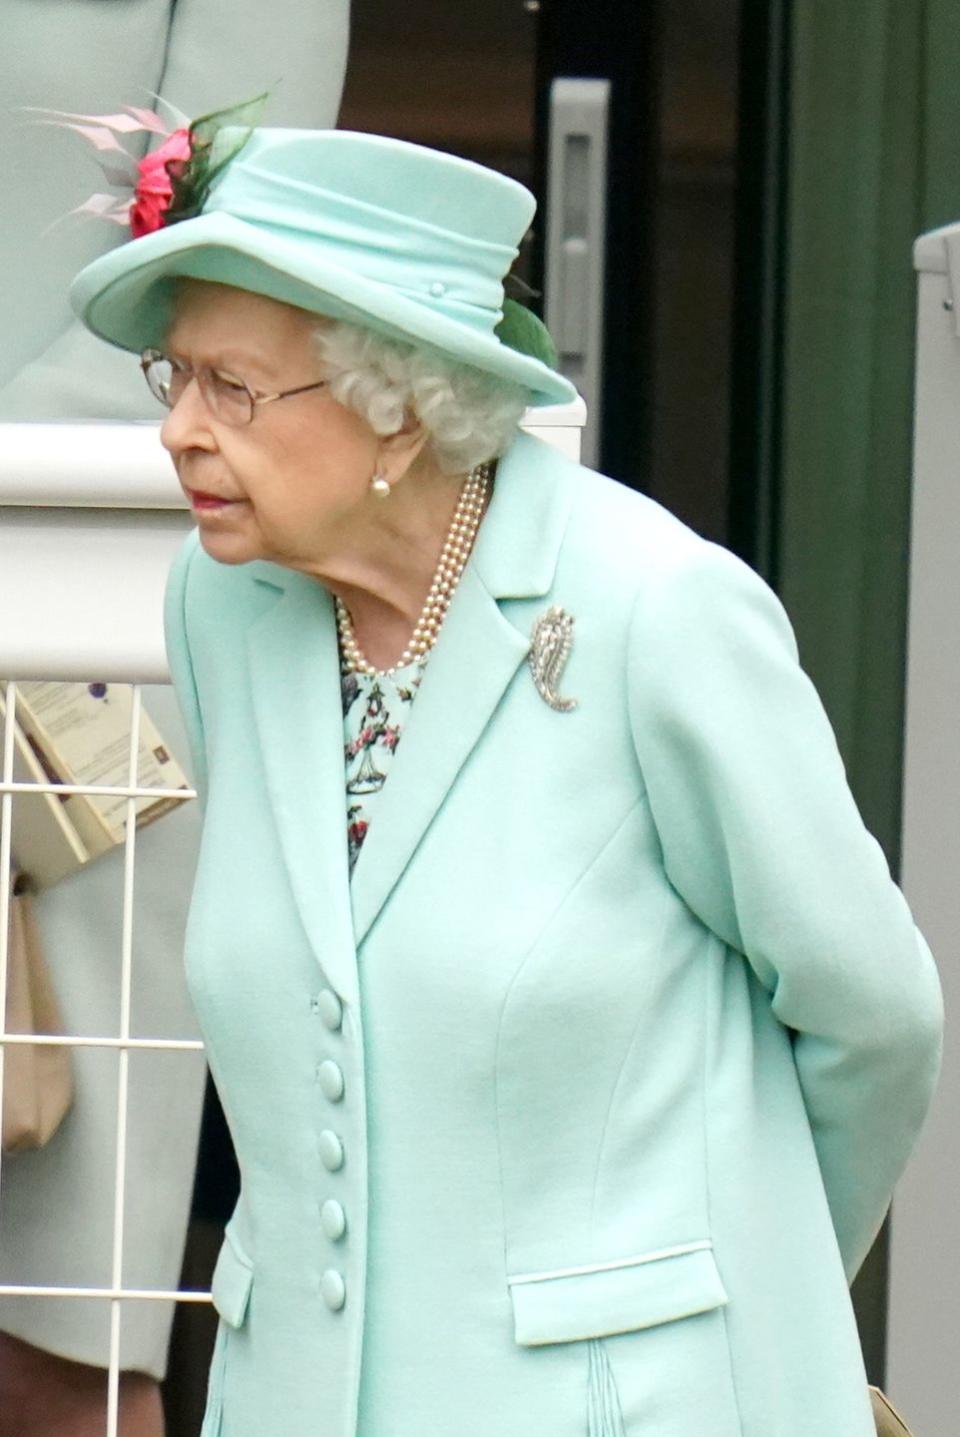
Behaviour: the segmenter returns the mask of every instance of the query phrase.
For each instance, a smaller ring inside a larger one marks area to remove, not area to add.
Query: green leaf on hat
[[[172,183],[172,197],[163,214],[163,227],[198,215],[216,178],[244,146],[261,117],[270,91],[266,91],[250,100],[228,108],[212,112],[193,121],[189,128],[190,158],[186,160],[170,160],[166,167]],[[239,131],[236,136],[218,146],[215,160],[213,153],[218,134],[226,127],[234,127]]]
[[[495,331],[502,343],[524,354],[537,359],[556,370],[559,362],[556,347],[545,324],[526,306],[510,298],[505,298],[503,302],[503,316]]]

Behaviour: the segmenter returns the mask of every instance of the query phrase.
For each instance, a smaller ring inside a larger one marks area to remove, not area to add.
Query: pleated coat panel
[[[850,792],[834,736],[778,598],[748,566],[658,505],[520,431],[500,461],[492,499],[419,691],[351,881],[348,877],[342,728],[333,599],[316,580],[265,561],[220,566],[191,534],[171,570],[166,605],[168,653],[201,787],[204,825],[186,935],[187,976],[241,1162],[242,1188],[213,1283],[221,1322],[203,1437],[424,1437],[837,1437],[873,1437],[872,1417],[848,1285],[877,1233],[928,1108],[942,1055],[942,997],[934,960]],[[550,662],[544,628],[559,609],[569,622],[570,652]]]

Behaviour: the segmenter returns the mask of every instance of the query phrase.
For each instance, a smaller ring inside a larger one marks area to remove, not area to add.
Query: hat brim
[[[309,252],[302,243],[261,229],[231,215],[216,212],[177,223],[120,245],[86,265],[75,277],[68,293],[74,311],[88,329],[111,344],[138,354],[147,346],[161,347],[173,313],[173,281],[178,275],[217,282],[264,295],[321,315],[354,323],[387,335],[432,347],[453,358],[527,387],[532,407],[570,403],[578,396],[572,383],[544,363],[419,302]]]

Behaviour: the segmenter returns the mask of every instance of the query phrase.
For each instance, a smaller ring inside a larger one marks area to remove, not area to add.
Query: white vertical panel
[[[0,768],[0,1000],[0,1097],[0,1112],[2,1112],[6,1044],[4,1040],[6,1029],[6,1004],[9,932],[9,906],[11,869],[12,793],[9,789],[13,771],[14,725],[16,713],[16,684],[10,684],[8,688],[2,747],[2,764]],[[2,1200],[2,1159],[0,1159],[0,1200]]]
[[[960,1048],[955,1017],[960,1010],[960,492],[960,343],[957,331],[960,297],[948,260],[960,242],[960,225],[922,236],[914,249],[918,278],[916,402],[911,544],[901,885],[938,962],[948,1015],[944,1063],[939,1090],[923,1134],[893,1200],[891,1227],[891,1268],[887,1386],[918,1433],[936,1437],[957,1431],[960,1390],[957,1346],[960,1335],[960,1138]]]

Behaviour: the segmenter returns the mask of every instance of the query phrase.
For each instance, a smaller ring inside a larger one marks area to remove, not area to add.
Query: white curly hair
[[[331,376],[330,391],[334,399],[361,416],[378,435],[396,433],[408,409],[416,415],[429,434],[427,446],[440,472],[452,475],[471,470],[475,465],[501,455],[509,445],[529,402],[529,391],[523,386],[452,359],[426,345],[394,339],[353,323],[325,318],[316,325],[312,337],[320,359]]]

